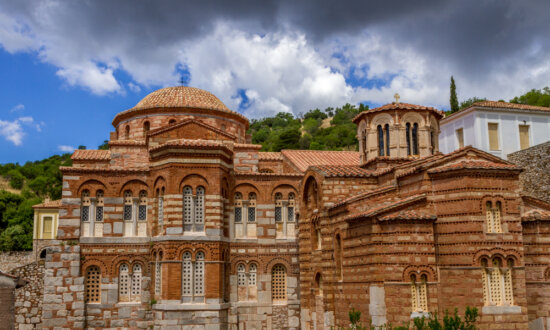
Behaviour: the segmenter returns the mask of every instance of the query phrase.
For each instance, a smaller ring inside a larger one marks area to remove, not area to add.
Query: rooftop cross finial
[[[180,79],[179,82],[181,86],[184,86],[185,82],[183,75],[179,77],[181,78]]]
[[[394,97],[396,101],[394,102],[397,104],[399,104],[400,95],[397,93],[395,93]]]

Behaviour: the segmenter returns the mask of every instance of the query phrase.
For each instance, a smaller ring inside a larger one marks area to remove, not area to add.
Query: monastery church
[[[445,115],[436,108],[397,102],[364,111],[355,117],[360,151],[284,150],[280,152],[260,152],[261,146],[250,143],[248,118],[227,108],[214,94],[195,88],[181,86],[160,89],[150,94],[132,108],[118,113],[113,119],[108,150],[75,150],[71,167],[62,167],[63,181],[62,200],[35,206],[35,213],[52,212],[53,216],[35,216],[35,247],[45,260],[44,288],[41,326],[45,329],[121,328],[150,329],[326,329],[349,326],[348,312],[353,308],[361,312],[361,321],[368,325],[401,325],[416,317],[457,309],[462,315],[467,305],[479,308],[479,328],[545,329],[550,308],[550,204],[523,193],[519,178],[522,168],[488,153],[468,146],[444,155],[439,150],[439,122]]]

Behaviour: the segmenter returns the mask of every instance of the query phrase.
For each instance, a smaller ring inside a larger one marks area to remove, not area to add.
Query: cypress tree
[[[450,101],[451,113],[457,112],[459,109],[459,105],[456,93],[456,87],[455,82],[453,76],[451,76],[450,93]]]

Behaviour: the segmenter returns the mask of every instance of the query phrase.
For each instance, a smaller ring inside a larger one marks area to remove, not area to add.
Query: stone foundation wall
[[[550,168],[550,141],[523,150],[512,153],[508,155],[508,161],[512,162],[524,168],[524,172],[520,174],[520,180],[524,192],[534,197],[550,202],[550,175],[548,175]]]
[[[44,273],[44,261],[38,261],[12,270],[11,274],[19,277],[27,281],[27,284],[15,290],[15,328],[20,330],[27,329],[33,329],[39,326],[42,321],[42,305],[43,295]]]
[[[13,269],[19,267],[23,266],[32,262],[36,260],[35,259],[32,251],[15,251],[9,252],[0,253],[0,271],[8,273]]]

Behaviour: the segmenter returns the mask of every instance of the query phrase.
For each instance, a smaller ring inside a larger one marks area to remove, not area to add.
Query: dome
[[[209,92],[201,89],[183,86],[179,86],[175,87],[168,87],[157,90],[149,94],[138,103],[130,110],[136,110],[156,108],[169,108],[178,107],[191,108],[208,109],[224,111],[231,111],[216,96]]]

